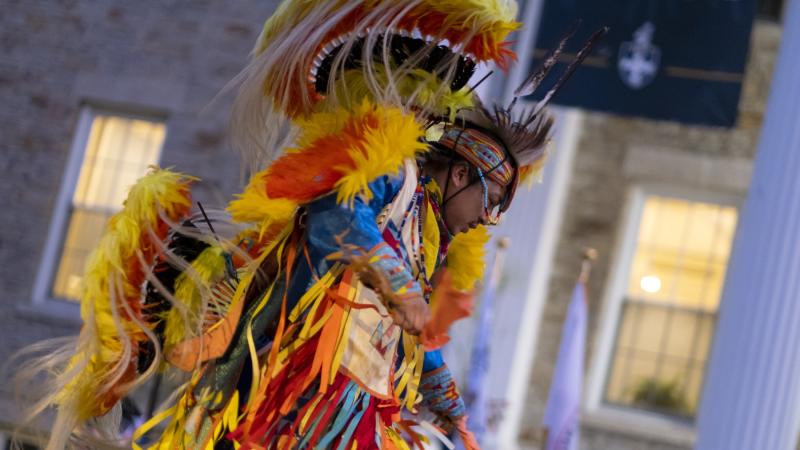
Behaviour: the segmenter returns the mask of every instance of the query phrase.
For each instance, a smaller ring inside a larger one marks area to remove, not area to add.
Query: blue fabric
[[[383,176],[368,184],[374,197],[368,202],[357,196],[352,207],[337,203],[335,194],[325,196],[306,205],[306,234],[309,256],[315,275],[320,276],[328,271],[333,262],[325,259],[332,254],[341,250],[335,236],[342,236],[344,243],[355,245],[366,252],[385,242],[376,224],[377,217],[386,205],[390,204],[401,188],[404,180],[403,175],[393,177]],[[290,310],[314,281],[305,257],[301,256],[297,262],[289,289],[288,301]],[[382,269],[403,268],[392,277],[392,286],[396,289],[414,280],[403,262],[389,248],[385,247],[378,251],[392,258],[381,263]]]
[[[351,381],[345,390],[336,406],[339,410],[335,419],[326,434],[321,438],[316,447],[322,449],[327,449],[336,437],[340,436],[341,433],[348,421],[352,416],[353,411],[359,398],[359,392],[357,384]],[[313,430],[308,430],[307,435],[313,434]]]
[[[357,197],[352,208],[337,203],[335,195],[330,195],[317,200],[307,206],[307,231],[309,255],[317,273],[324,274],[332,263],[325,258],[340,249],[334,237],[346,231],[343,237],[345,243],[356,245],[362,249],[369,250],[385,242],[376,224],[377,217],[381,212],[395,197],[400,190],[404,180],[402,176],[394,177],[383,176],[369,183],[373,196],[368,203]],[[420,391],[428,405],[438,414],[448,415],[452,413],[463,416],[464,408],[462,400],[442,399],[442,383],[425,383],[427,373],[440,369],[435,377],[437,381],[445,380],[444,384],[448,386],[454,385],[454,380],[449,370],[445,365],[441,352],[437,350],[424,354],[422,387]],[[414,282],[410,272],[403,261],[388,246],[384,246],[377,251],[390,257],[379,262],[385,273],[393,273],[392,268],[402,268],[390,278],[393,289],[397,290],[402,286],[412,283],[416,291],[422,292],[418,284]],[[302,279],[302,282],[292,283],[291,298],[298,299],[312,281],[307,265],[304,260],[298,269],[295,281]],[[402,346],[399,346],[398,362],[402,361]]]
[[[420,382],[419,392],[423,395],[423,405],[441,418],[448,418],[444,423],[449,423],[464,415],[466,411],[466,407],[461,396],[457,392],[455,380],[445,362],[440,350],[425,352],[423,363],[423,372]]]
[[[353,208],[337,203],[335,194],[323,197],[307,205],[307,242],[310,258],[314,263],[318,274],[325,273],[330,267],[332,262],[325,259],[328,255],[340,251],[340,247],[336,240],[336,236],[341,236],[344,243],[355,245],[366,252],[385,242],[376,223],[378,214],[394,199],[402,186],[403,176],[393,177],[383,176],[370,183],[369,187],[373,195],[372,199],[367,203],[359,195],[354,199]],[[393,257],[397,265],[405,266],[393,253],[382,250],[386,254]],[[411,274],[406,268],[406,282],[412,280]]]
[[[368,202],[357,196],[352,207],[337,203],[335,194],[325,196],[306,205],[306,235],[309,257],[315,274],[321,276],[330,268],[333,262],[326,259],[328,255],[341,250],[335,236],[341,235],[345,243],[355,245],[364,250],[370,250],[385,242],[377,226],[377,217],[386,206],[392,202],[402,187],[404,179],[402,175],[394,177],[381,176],[368,185],[374,197]],[[453,378],[444,362],[441,351],[425,352],[423,367],[423,377],[420,391],[427,405],[435,405],[432,409],[441,414],[449,411],[463,414],[463,402],[441,402],[441,383],[425,383],[427,373],[441,368],[436,375],[436,380],[447,380],[445,384],[453,384]],[[392,268],[401,268],[391,276],[392,287],[396,290],[405,285],[413,284],[415,290],[422,291],[417,282],[413,280],[411,273],[406,264],[387,244],[377,251],[389,257],[381,261],[381,268],[387,273],[393,272]],[[287,299],[290,311],[302,295],[314,281],[311,270],[304,255],[299,255],[291,279]],[[271,303],[278,303],[283,291],[273,292]],[[398,364],[402,359],[402,346],[398,346]],[[266,339],[259,343],[268,344]],[[427,388],[434,385],[439,387]]]
[[[444,362],[442,354],[440,350],[433,350],[425,353],[423,363],[423,374],[434,370],[442,366]]]

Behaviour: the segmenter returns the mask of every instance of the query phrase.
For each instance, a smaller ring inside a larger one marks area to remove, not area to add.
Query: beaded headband
[[[438,142],[448,148],[452,149],[471,164],[482,171],[486,176],[503,186],[507,186],[514,178],[514,169],[511,158],[499,142],[480,130],[472,128],[464,128],[448,127]]]

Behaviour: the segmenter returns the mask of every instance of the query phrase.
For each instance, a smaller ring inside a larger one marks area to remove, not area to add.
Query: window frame
[[[643,211],[647,198],[651,196],[661,196],[696,202],[703,202],[734,207],[740,212],[743,196],[731,193],[666,184],[650,183],[636,183],[629,188],[620,224],[617,233],[611,265],[605,285],[590,369],[587,378],[584,423],[662,441],[666,441],[681,445],[693,445],[695,437],[695,422],[679,418],[635,408],[605,403],[605,391],[614,352],[614,346],[621,320],[621,311],[626,295],[631,267],[635,255]]]
[[[162,122],[165,127],[165,138],[155,163],[161,160],[169,130],[166,114],[132,111],[119,107],[90,104],[82,104],[79,113],[66,165],[64,169],[58,194],[55,201],[46,239],[33,287],[30,301],[18,305],[17,311],[31,318],[55,319],[60,322],[80,323],[80,302],[52,296],[52,286],[55,279],[68,225],[72,212],[72,198],[75,192],[86,153],[94,119],[99,116],[109,116]]]

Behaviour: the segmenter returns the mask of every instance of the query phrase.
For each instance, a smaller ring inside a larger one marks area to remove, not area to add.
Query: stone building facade
[[[243,66],[263,22],[278,1],[159,0],[150,2],[82,1],[32,2],[9,0],[0,16],[0,48],[5,56],[0,62],[0,165],[3,175],[0,192],[5,214],[0,215],[0,338],[0,361],[7,361],[14,351],[42,339],[76,334],[80,323],[77,304],[38,298],[49,292],[46,261],[51,237],[61,234],[53,215],[65,208],[62,191],[68,182],[70,160],[83,112],[88,109],[116,114],[150,117],[166,125],[166,136],[158,163],[203,178],[194,195],[205,204],[220,205],[241,186],[238,158],[226,147],[226,124],[230,95],[213,99]],[[737,126],[729,130],[583,113],[583,127],[571,170],[567,201],[548,286],[549,296],[542,313],[536,355],[527,391],[519,442],[522,449],[541,446],[539,430],[559,341],[561,328],[583,247],[590,246],[600,251],[590,283],[589,369],[594,361],[599,337],[609,333],[600,320],[621,241],[631,188],[641,181],[691,186],[696,190],[712,190],[743,198],[756,145],[781,29],[776,23],[759,22],[754,31]],[[590,411],[583,417],[582,448],[591,450],[648,449],[690,449],[692,426],[680,426],[676,434],[663,427],[648,427]],[[12,401],[12,385],[0,385],[0,433],[8,430],[21,419]]]
[[[0,66],[0,165],[3,174],[0,191],[4,213],[0,217],[0,287],[0,329],[1,337],[0,361],[7,361],[12,352],[41,339],[77,334],[80,319],[77,304],[61,301],[48,302],[34,297],[55,213],[64,206],[59,201],[82,115],[86,107],[104,112],[153,118],[166,126],[166,136],[158,163],[203,178],[195,196],[205,204],[220,204],[240,187],[239,159],[225,146],[229,95],[211,102],[244,65],[264,21],[278,1],[240,0],[223,2],[207,0],[162,0],[147,2],[65,0],[49,2],[5,1],[0,19],[0,46],[3,56]],[[0,429],[7,430],[20,419],[18,410],[11,401],[11,386],[4,382],[0,388]],[[48,286],[40,290],[50,297]]]
[[[548,290],[550,294],[542,312],[538,344],[526,399],[525,420],[519,439],[522,448],[541,448],[540,428],[557,353],[561,330],[584,247],[598,249],[599,257],[595,262],[588,287],[589,317],[586,392],[587,404],[582,419],[581,448],[589,450],[675,450],[692,448],[694,433],[692,422],[663,420],[645,412],[618,415],[603,408],[603,397],[592,400],[592,384],[602,391],[607,381],[607,371],[596,372],[603,335],[617,336],[617,330],[607,330],[608,302],[612,302],[614,271],[625,270],[620,262],[627,241],[626,216],[631,213],[632,193],[638,186],[645,185],[719,194],[739,203],[744,200],[749,181],[752,161],[757,145],[781,33],[780,25],[770,21],[757,21],[753,29],[750,52],[739,107],[739,115],[735,128],[727,129],[619,117],[586,111],[572,169],[567,201]]]

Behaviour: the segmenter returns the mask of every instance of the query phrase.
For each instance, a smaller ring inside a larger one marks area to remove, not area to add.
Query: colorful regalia
[[[392,322],[391,303],[422,295],[441,316],[460,316],[451,303],[471,290],[483,271],[483,246],[489,237],[484,226],[452,237],[442,219],[442,190],[420,168],[433,147],[451,147],[488,177],[513,188],[525,174],[537,170],[544,158],[544,142],[552,121],[539,108],[515,120],[508,109],[482,107],[467,84],[478,62],[492,62],[504,69],[514,57],[505,38],[517,27],[515,3],[501,0],[327,1],[284,1],[265,25],[249,65],[238,78],[239,92],[233,110],[230,135],[253,174],[245,190],[228,205],[226,215],[213,211],[191,212],[190,190],[196,178],[156,167],[133,187],[122,211],[113,217],[88,265],[81,308],[84,326],[66,365],[57,374],[52,393],[40,406],[55,405],[58,413],[48,449],[64,448],[72,437],[87,440],[111,437],[102,427],[119,407],[120,400],[159,371],[178,370],[188,374],[164,407],[133,435],[133,446],[161,449],[368,448],[402,449],[423,446],[425,432],[447,441],[443,434],[464,421],[464,404],[437,347],[446,340],[440,328],[414,337]],[[433,412],[434,424],[412,415],[422,409]],[[365,273],[379,274],[379,282],[366,283]],[[486,145],[486,136],[502,145]]]

